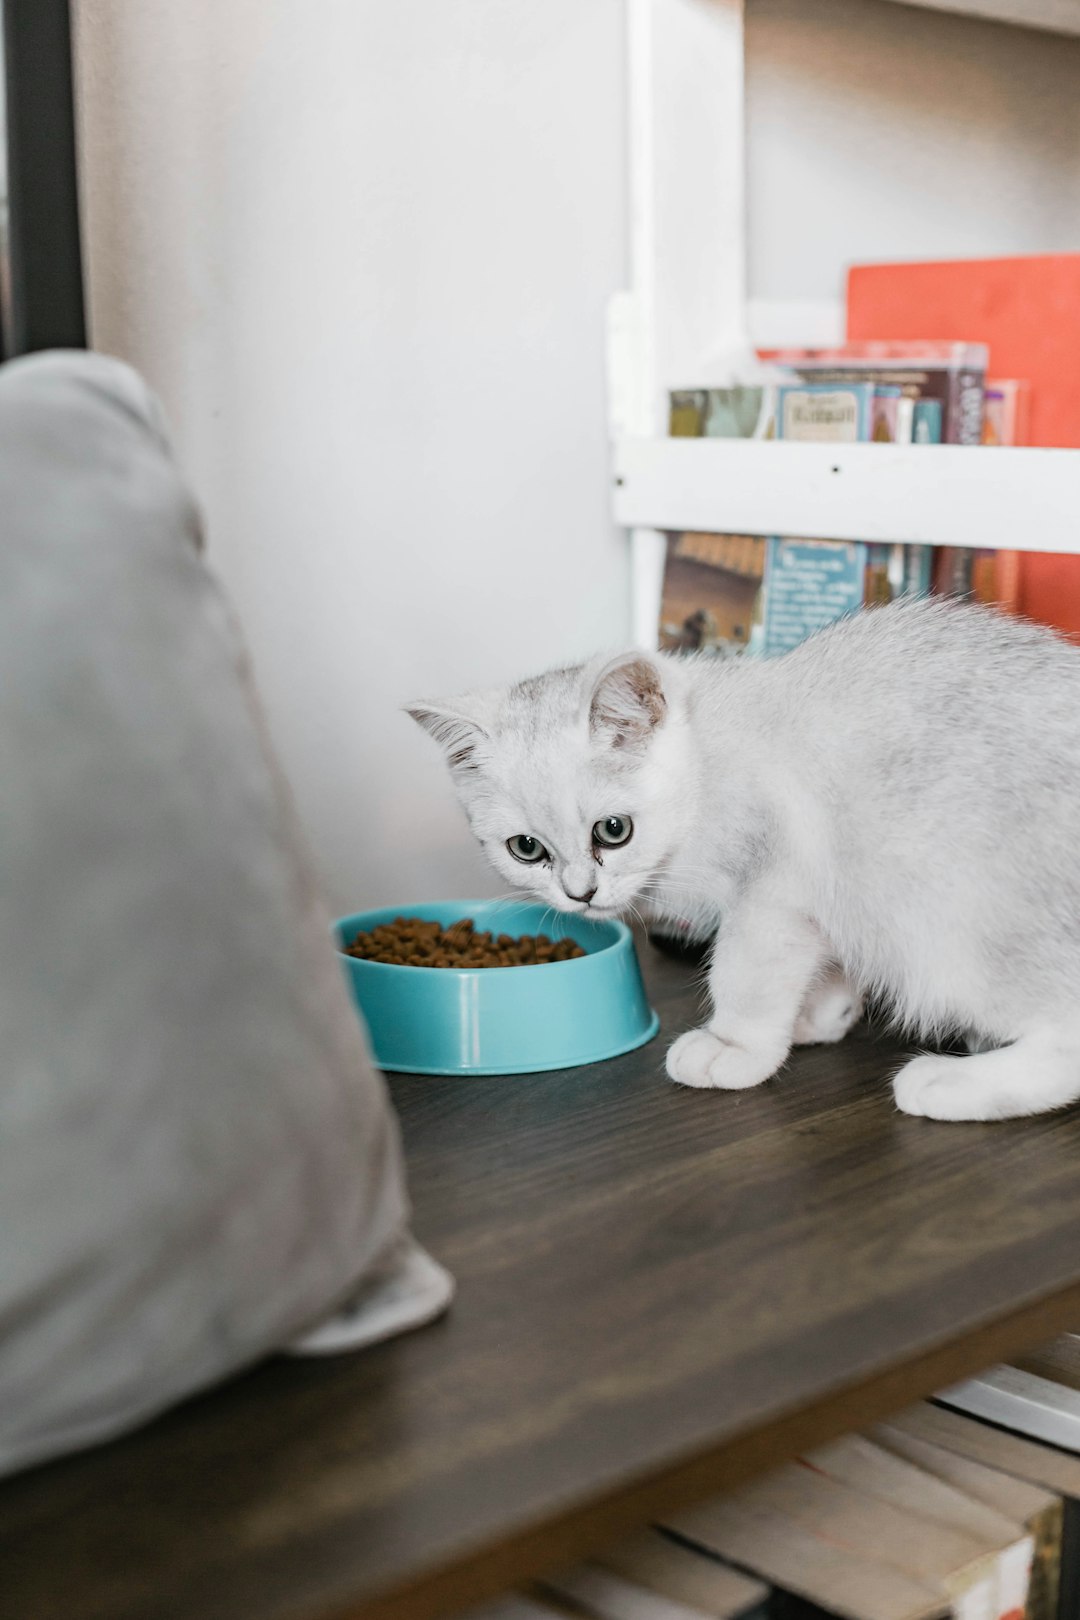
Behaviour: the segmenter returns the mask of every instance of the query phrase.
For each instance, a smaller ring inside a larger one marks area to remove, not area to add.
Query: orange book
[[[1080,253],[998,259],[854,266],[848,274],[847,333],[850,340],[935,338],[988,343],[993,375],[1026,379],[1030,386],[1027,443],[1050,447],[1080,448],[1080,379],[1074,358],[1080,354]],[[1080,633],[1080,557],[1024,552],[1009,588],[1018,612],[1071,633]]]
[[[982,444],[991,447],[1014,447],[1029,443],[1030,387],[1026,381],[1014,379],[987,379],[985,387]],[[975,571],[977,575],[974,592],[976,600],[996,604],[1013,613],[1019,612],[1022,586],[1023,552],[1001,549],[977,553]]]

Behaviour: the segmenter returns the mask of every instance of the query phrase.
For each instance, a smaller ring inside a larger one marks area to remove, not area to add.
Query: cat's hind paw
[[[677,1084],[697,1088],[744,1089],[761,1084],[776,1071],[783,1059],[725,1041],[707,1029],[702,1028],[689,1031],[677,1038],[667,1052],[666,1067],[669,1077]]]
[[[892,1085],[897,1106],[904,1113],[943,1121],[982,1121],[1002,1118],[1017,1110],[1006,1108],[992,1086],[982,1083],[971,1067],[978,1059],[958,1056],[928,1054],[910,1060],[895,1077]]]
[[[862,1016],[865,1004],[863,995],[854,989],[842,975],[838,973],[829,977],[813,989],[801,1009],[793,1031],[793,1045],[836,1043],[843,1039]]]
[[[857,1025],[865,1007],[862,995],[845,985],[830,985],[826,992],[806,1005],[796,1019],[792,1042],[799,1047],[823,1047],[844,1038],[848,1031]]]

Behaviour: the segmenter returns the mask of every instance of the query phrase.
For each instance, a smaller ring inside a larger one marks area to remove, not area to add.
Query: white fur
[[[680,1036],[668,1051],[667,1072],[682,1085],[735,1088],[758,1084],[781,1068],[793,1043],[840,1039],[860,1014],[866,991],[888,999],[901,1026],[925,1038],[963,1029],[981,1050],[968,1057],[921,1056],[908,1063],[894,1082],[899,1107],[934,1118],[994,1119],[1059,1107],[1080,1095],[1080,651],[1048,631],[971,606],[934,601],[897,604],[842,620],[781,659],[720,661],[630,654],[544,675],[505,690],[412,709],[452,754],[458,792],[476,834],[502,876],[564,910],[614,916],[643,901],[682,917],[722,918],[708,978],[714,1011],[705,1028]],[[612,814],[632,816],[635,834],[624,847],[596,851],[590,828]],[[538,869],[515,862],[504,841],[518,832],[540,839],[553,858]],[[596,888],[590,905],[569,899]]]

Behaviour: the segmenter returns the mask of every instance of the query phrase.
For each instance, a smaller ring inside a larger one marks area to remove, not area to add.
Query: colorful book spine
[[[1015,379],[987,380],[986,386],[982,444],[1002,448],[1024,445],[1028,442],[1028,423],[1030,404],[1030,387],[1025,381]],[[990,560],[984,567],[976,592],[977,599],[991,601],[1007,612],[1019,613],[1022,584],[1022,554],[1015,550],[1000,550],[989,554]]]
[[[864,441],[870,438],[875,387],[871,381],[834,383],[830,380],[784,385],[778,389],[777,408],[777,437],[784,440],[807,442],[851,442]]]
[[[901,549],[903,553],[901,576],[897,595],[908,596],[924,596],[930,593],[933,577],[933,547],[927,544],[904,544]]]
[[[897,385],[875,384],[874,391],[871,442],[878,444],[910,444],[912,440],[915,401]],[[864,599],[865,606],[885,605],[902,590],[904,546],[872,543],[867,545],[867,563]]]
[[[774,656],[793,648],[815,631],[862,606],[866,590],[867,546],[862,543],[771,538],[768,543],[760,649],[765,656]],[[815,382],[781,387],[778,392],[777,434],[780,439],[808,442],[856,442],[869,440],[873,424],[874,384],[866,382],[836,384]]]
[[[898,420],[898,408],[902,390],[896,387],[884,385],[874,385],[870,439],[874,443],[893,443],[897,442]]]
[[[706,390],[680,390],[669,393],[669,436],[699,437],[703,435],[708,396]]]
[[[972,597],[974,588],[974,551],[970,548],[946,547],[940,546],[935,549],[932,589],[934,594],[965,599]]]
[[[870,543],[866,547],[867,558],[864,591],[864,606],[884,605],[893,599],[896,568],[893,553],[895,548],[888,544]]]
[[[943,412],[940,399],[920,398],[913,402],[913,421],[912,442],[920,445],[940,444],[942,440]]]
[[[719,388],[674,390],[669,393],[669,436],[766,439],[774,437],[777,391],[773,385],[747,385]]]
[[[707,389],[703,433],[707,437],[754,439],[772,439],[776,432],[777,388],[769,385],[748,385]]]
[[[928,544],[902,544],[893,549],[893,596],[924,596],[930,593],[933,578],[934,548]],[[941,443],[942,427],[942,408],[940,400],[925,398],[913,400],[911,443],[918,445],[935,445]]]
[[[934,399],[942,408],[942,442],[975,445],[982,441],[983,401],[988,352],[984,343],[920,342],[854,342],[830,349],[783,349],[762,354],[770,361],[789,368],[804,378],[824,382],[854,382],[862,380],[897,386],[913,400]]]
[[[863,606],[866,586],[867,548],[863,542],[836,542],[770,538],[767,551],[762,646],[763,656],[773,656],[789,651],[813,633]]]

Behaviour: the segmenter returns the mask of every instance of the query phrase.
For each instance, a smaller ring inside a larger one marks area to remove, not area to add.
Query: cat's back
[[[1080,743],[1080,649],[1048,629],[986,607],[932,598],[898,602],[858,613],[827,628],[772,664],[776,676],[798,708],[825,708],[874,725],[887,715],[890,727],[903,729],[906,720],[920,729],[940,724],[953,731],[961,724],[1000,736],[1003,728],[1062,727]]]

